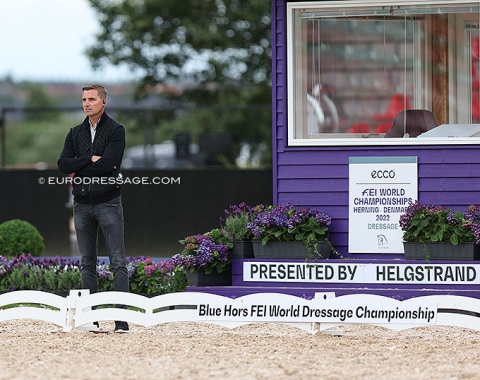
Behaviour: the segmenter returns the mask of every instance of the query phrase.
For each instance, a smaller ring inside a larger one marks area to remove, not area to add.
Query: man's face
[[[103,112],[104,107],[106,99],[102,99],[99,95],[97,90],[93,89],[94,90],[89,90],[83,91],[82,98],[82,103],[85,114],[90,118],[95,118],[99,117]]]

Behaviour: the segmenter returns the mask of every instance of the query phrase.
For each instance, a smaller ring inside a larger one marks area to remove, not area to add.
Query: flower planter
[[[232,257],[235,258],[252,258],[254,257],[253,246],[251,241],[234,241],[233,244],[232,253]]]
[[[230,286],[232,283],[232,272],[231,267],[230,269],[219,273],[215,271],[209,274],[205,274],[205,272],[197,269],[192,272],[186,270],[187,282],[187,286]]]
[[[456,260],[471,261],[480,259],[480,246],[472,242],[470,243],[459,243],[457,246],[447,242],[425,243],[409,242],[404,242],[405,259],[418,260]]]
[[[318,254],[314,252],[309,252],[303,243],[294,241],[290,242],[275,241],[271,241],[264,245],[259,241],[254,241],[253,243],[254,257],[256,258],[301,259],[305,259],[309,258],[314,259],[326,259],[330,258],[331,252],[331,246],[325,242],[318,242],[317,244]]]

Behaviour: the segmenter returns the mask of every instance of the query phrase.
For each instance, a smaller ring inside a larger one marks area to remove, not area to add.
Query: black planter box
[[[330,245],[325,242],[317,242],[317,248],[318,254],[313,251],[308,251],[304,244],[300,242],[291,242],[271,241],[264,245],[259,241],[253,241],[254,258],[267,258],[290,259],[326,259],[330,258],[332,250]]]
[[[416,260],[451,260],[472,261],[480,259],[480,246],[474,243],[459,243],[457,246],[447,242],[427,243],[404,242],[405,259]]]
[[[254,254],[252,242],[250,241],[234,241],[233,244],[232,253],[232,257],[235,258],[254,258]]]
[[[205,272],[200,270],[195,270],[192,272],[186,271],[187,281],[187,286],[231,286],[232,282],[232,272],[231,267],[230,269],[219,273],[214,270],[211,274],[205,274]]]

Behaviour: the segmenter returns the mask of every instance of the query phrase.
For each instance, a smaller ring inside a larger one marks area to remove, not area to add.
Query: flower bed
[[[38,290],[57,293],[67,292],[71,289],[81,289],[80,261],[71,259],[59,257],[43,258],[23,254],[11,259],[0,255],[0,291],[29,290]],[[180,268],[176,268],[172,260],[167,260],[156,263],[149,257],[127,257],[127,266],[131,292],[139,294],[161,294],[185,290],[186,286],[186,279],[185,272]],[[113,275],[108,264],[99,261],[97,268],[99,279],[99,291],[113,291]]]
[[[182,247],[180,253],[173,254],[172,258],[156,263],[149,257],[127,257],[127,267],[129,276],[130,292],[138,294],[162,294],[186,290],[188,273],[199,271],[206,275],[231,271],[234,240],[257,241],[264,245],[270,242],[301,242],[313,258],[319,255],[318,249],[319,243],[326,243],[333,248],[328,238],[328,229],[331,222],[330,216],[318,210],[286,204],[274,206],[259,205],[249,206],[242,202],[225,210],[224,218],[220,218],[220,228],[215,228],[206,233],[188,236],[179,241]],[[0,255],[0,291],[27,290],[35,290],[62,293],[81,288],[80,260],[59,257],[43,258],[23,254],[10,259]],[[113,275],[108,264],[100,261],[97,266],[99,281],[99,291],[113,291]]]

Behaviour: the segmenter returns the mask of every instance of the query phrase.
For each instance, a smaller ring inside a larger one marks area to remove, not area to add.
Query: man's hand
[[[98,161],[101,157],[102,156],[97,156],[95,155],[91,157],[91,161],[94,162]]]

